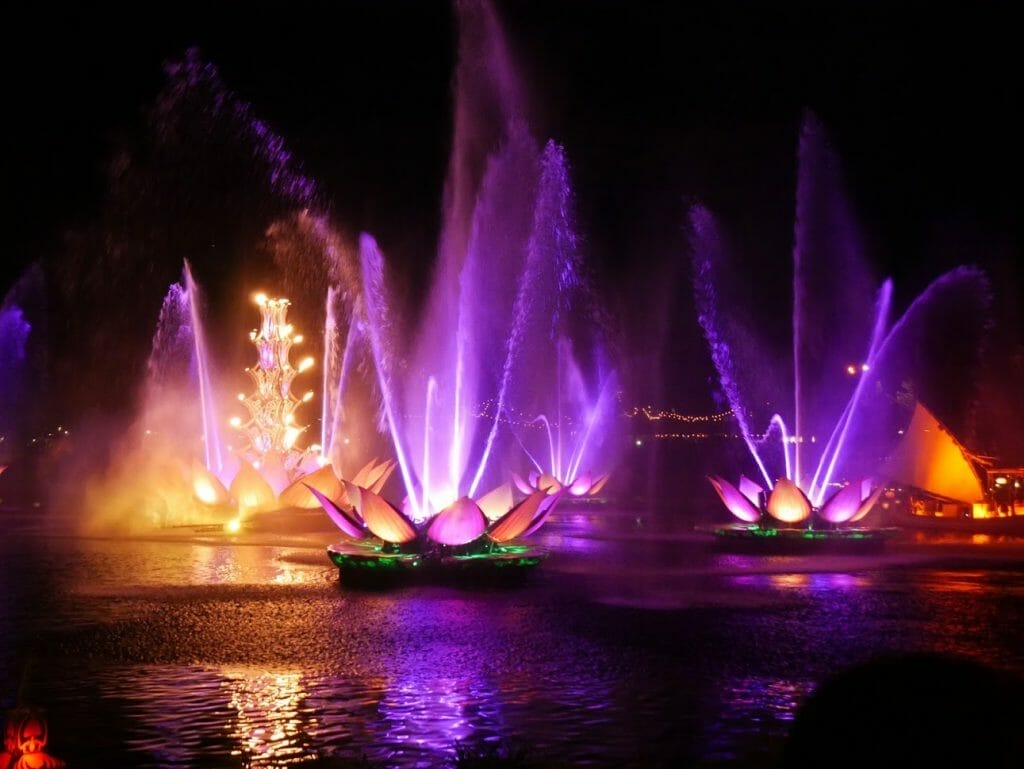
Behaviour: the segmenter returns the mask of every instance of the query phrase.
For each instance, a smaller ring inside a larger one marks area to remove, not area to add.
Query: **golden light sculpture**
[[[287,312],[291,302],[285,298],[269,298],[263,294],[257,294],[254,299],[261,312],[260,329],[250,332],[250,339],[257,348],[257,364],[246,369],[254,385],[252,393],[238,397],[248,412],[248,421],[238,420],[236,427],[249,440],[242,453],[255,464],[260,465],[268,458],[281,461],[289,481],[294,480],[310,450],[298,448],[297,442],[307,427],[296,422],[296,409],[309,399],[308,394],[300,398],[291,393],[294,376],[314,365],[311,357],[305,357],[297,369],[289,362],[292,345],[302,340],[301,335],[293,335],[294,328],[287,320]]]

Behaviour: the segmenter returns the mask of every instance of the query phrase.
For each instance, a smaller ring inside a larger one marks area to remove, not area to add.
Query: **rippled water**
[[[59,526],[41,526],[27,514],[4,513],[8,533],[0,543],[0,705],[11,706],[18,690],[50,714],[53,753],[76,767],[275,767],[299,764],[316,756],[361,756],[395,767],[441,766],[459,744],[513,743],[570,765],[602,767],[633,761],[654,767],[730,759],[770,748],[785,736],[798,704],[824,677],[854,662],[897,651],[949,651],[1024,673],[1024,543],[907,538],[875,557],[755,557],[715,553],[689,528],[622,511],[567,509],[544,532],[551,554],[530,583],[512,590],[410,587],[384,592],[348,590],[326,558],[327,531],[290,537],[250,534],[233,537],[182,529],[145,539],[89,539],[61,536]]]

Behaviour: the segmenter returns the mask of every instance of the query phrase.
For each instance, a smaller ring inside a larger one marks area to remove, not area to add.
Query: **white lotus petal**
[[[494,521],[504,515],[513,507],[514,501],[511,486],[506,483],[497,487],[479,498],[477,504],[489,521]]]

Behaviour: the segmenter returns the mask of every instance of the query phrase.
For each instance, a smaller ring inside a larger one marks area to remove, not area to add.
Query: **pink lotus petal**
[[[738,488],[741,493],[756,507],[760,508],[762,501],[762,495],[764,492],[764,488],[744,475],[741,475]]]
[[[345,511],[336,503],[326,495],[311,485],[306,486],[311,494],[315,497],[336,526],[345,534],[354,539],[364,538],[365,533],[360,525]]]
[[[869,513],[877,502],[884,490],[884,486],[879,486],[863,501],[859,509],[849,521],[852,523],[859,521]]]
[[[569,493],[575,496],[581,496],[587,493],[593,485],[590,471],[583,473],[575,479],[569,487]]]
[[[768,499],[766,507],[768,513],[774,518],[784,523],[798,523],[804,521],[811,515],[812,506],[805,494],[798,486],[788,479],[778,479]]]
[[[535,487],[531,487],[527,481],[517,474],[513,472],[512,475],[513,482],[516,487],[522,494],[527,495],[531,494],[535,489]]]
[[[534,489],[539,489],[540,473],[534,470],[529,472],[527,479],[529,485]]]
[[[838,490],[823,506],[820,513],[822,518],[831,523],[836,524],[844,523],[852,519],[859,510],[862,501],[860,485],[851,483]]]
[[[462,497],[433,518],[427,531],[428,538],[443,545],[457,546],[469,543],[481,536],[485,531],[487,524],[484,514],[476,503],[466,497]]]
[[[494,541],[500,543],[509,541],[523,534],[530,526],[538,512],[541,505],[545,500],[552,499],[543,491],[535,491],[492,525],[487,533],[488,537]]]
[[[708,476],[709,481],[716,491],[727,509],[735,516],[744,522],[756,523],[761,519],[760,511],[734,486],[719,476]]]
[[[381,497],[362,487],[359,491],[359,500],[357,507],[365,524],[372,534],[389,543],[399,544],[413,541],[417,536],[417,531],[414,525],[410,520]]]

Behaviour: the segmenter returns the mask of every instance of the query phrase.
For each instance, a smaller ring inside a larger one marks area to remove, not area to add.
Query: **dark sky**
[[[828,2],[643,2],[639,0],[496,2],[533,103],[535,133],[561,141],[570,159],[586,248],[613,310],[635,314],[656,283],[668,304],[684,290],[683,226],[688,205],[698,199],[726,218],[757,264],[787,265],[792,244],[796,141],[803,109],[812,109],[831,133],[879,273],[893,274],[904,302],[941,271],[962,262],[978,262],[994,274],[1002,306],[1013,308],[1021,298],[1021,136],[1018,35],[1006,6],[986,3]],[[443,177],[449,151],[455,26],[449,2],[362,0],[355,2],[140,4],[134,9],[35,7],[12,12],[5,47],[5,258],[0,288],[6,289],[27,262],[58,249],[67,229],[89,223],[103,204],[106,168],[116,151],[146,130],[144,117],[165,84],[161,65],[194,45],[219,69],[224,82],[285,138],[306,172],[320,182],[345,228],[372,231],[392,253],[430,252],[436,242]]]

